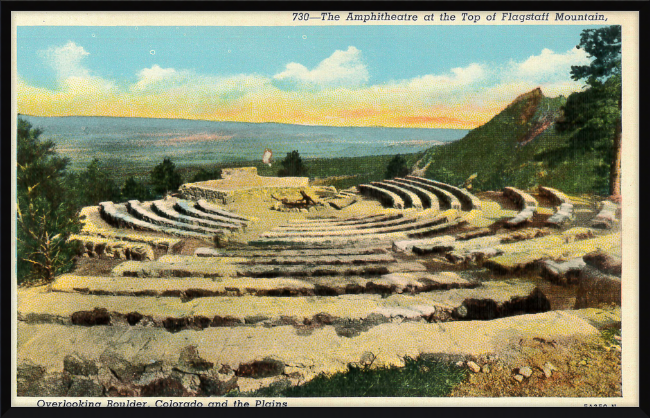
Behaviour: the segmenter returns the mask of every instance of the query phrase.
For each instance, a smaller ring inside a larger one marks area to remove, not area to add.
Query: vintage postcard
[[[638,406],[638,202],[638,12],[588,11],[358,11],[296,10],[281,12],[13,12],[13,284],[13,401],[15,406],[298,406],[302,405],[535,406]]]

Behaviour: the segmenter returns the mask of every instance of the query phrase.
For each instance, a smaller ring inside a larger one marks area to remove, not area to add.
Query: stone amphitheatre
[[[182,185],[176,194],[154,201],[105,202],[82,210],[83,231],[69,239],[83,243],[75,271],[58,277],[50,285],[19,288],[17,298],[18,396],[220,396],[236,389],[244,393],[281,382],[296,386],[324,374],[346,371],[350,365],[403,365],[406,357],[434,356],[460,362],[500,353],[510,345],[527,338],[548,341],[596,337],[603,328],[620,326],[621,264],[620,207],[585,196],[570,196],[548,187],[525,191],[514,188],[474,194],[445,183],[414,176],[364,184],[345,190],[311,185],[308,178],[259,177],[254,168],[223,170],[222,179]]]

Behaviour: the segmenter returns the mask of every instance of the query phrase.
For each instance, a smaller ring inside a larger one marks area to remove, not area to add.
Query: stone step
[[[391,294],[387,296],[375,294],[360,294],[333,296],[258,297],[254,296],[222,297],[201,297],[189,301],[171,297],[116,296],[46,291],[45,287],[32,288],[19,293],[17,309],[19,321],[84,325],[161,326],[172,332],[187,328],[203,328],[219,326],[248,325],[276,326],[283,325],[303,325],[319,321],[336,326],[354,321],[373,324],[399,320],[445,321],[495,318],[521,314],[547,311],[551,308],[548,300],[532,283],[486,282],[478,288],[462,288],[412,294]]]
[[[208,277],[279,277],[288,276],[292,277],[340,275],[344,276],[355,275],[368,275],[385,274],[397,272],[408,272],[427,271],[422,264],[415,262],[391,262],[384,264],[352,265],[328,265],[324,264],[304,265],[245,265],[250,260],[242,258],[197,257],[191,256],[165,255],[154,261],[142,262],[128,261],[120,264],[112,270],[111,275],[115,277]]]
[[[339,224],[360,224],[378,221],[391,220],[400,218],[404,216],[402,213],[391,213],[389,214],[382,214],[350,217],[346,218],[335,217],[311,219],[295,219],[289,220],[289,225],[294,224],[302,226],[303,225],[318,225],[326,223]]]
[[[502,254],[484,261],[484,265],[494,271],[501,273],[513,273],[531,268],[535,268],[535,264],[539,261],[547,259],[556,260],[569,260],[580,257],[595,251],[609,251],[614,248],[621,246],[621,233],[616,233],[595,238],[567,243],[559,236],[550,236],[535,240],[526,241],[522,243],[500,245],[493,248],[500,250]]]
[[[436,210],[440,210],[438,198],[435,194],[423,188],[409,183],[398,178],[391,180],[385,180],[385,182],[398,186],[416,194],[420,199],[422,203],[424,208],[427,208]]]
[[[396,194],[401,197],[405,204],[405,208],[409,208],[422,209],[423,207],[422,203],[418,195],[411,191],[404,188],[398,183],[397,185],[386,181],[380,181],[378,182],[371,182],[372,185],[381,188],[388,190]]]
[[[405,216],[394,219],[363,223],[364,224],[351,224],[333,225],[329,224],[309,226],[295,226],[292,224],[286,224],[274,228],[269,232],[283,233],[301,234],[305,232],[312,232],[347,231],[383,228],[401,225],[405,225],[414,222],[423,217],[421,212],[420,214],[406,217]]]
[[[446,223],[457,218],[458,214],[454,211],[449,211],[433,217],[425,216],[410,218],[411,222],[404,223],[396,225],[378,225],[372,228],[362,229],[352,229],[313,231],[271,231],[261,234],[260,237],[276,238],[283,237],[299,237],[303,238],[310,237],[339,236],[349,236],[386,234],[391,233],[424,229]]]
[[[465,189],[459,188],[442,182],[415,176],[407,176],[407,179],[422,181],[452,193],[460,201],[462,210],[481,210],[481,200]]]
[[[136,200],[129,200],[126,205],[127,211],[134,216],[143,221],[158,225],[165,227],[189,231],[199,233],[206,235],[216,235],[223,231],[223,230],[197,226],[181,222],[176,222],[160,216],[148,209],[140,202]]]
[[[180,213],[194,218],[198,218],[215,222],[232,224],[236,225],[243,226],[247,225],[247,221],[243,220],[206,212],[198,210],[191,205],[188,201],[180,200],[175,200],[173,208]]]
[[[392,191],[369,184],[362,184],[358,186],[361,194],[367,195],[377,199],[385,206],[390,207],[396,209],[403,209],[406,207],[405,203],[401,197]]]
[[[187,238],[194,238],[211,241],[213,236],[206,233],[180,229],[173,227],[158,225],[137,218],[113,204],[113,202],[99,202],[101,217],[108,223],[117,227],[128,228],[161,233]]]
[[[387,254],[387,249],[383,247],[343,247],[341,248],[324,248],[315,250],[311,249],[300,250],[278,249],[270,251],[264,250],[233,250],[223,249],[213,250],[217,252],[214,256],[225,257],[245,257],[266,258],[279,256],[288,257],[302,257],[325,256],[365,255],[368,254]]]
[[[436,195],[439,201],[443,204],[445,208],[458,210],[462,210],[462,205],[456,196],[450,192],[436,185],[427,179],[412,176],[408,176],[405,178],[401,178],[395,179],[405,183],[420,187]]]
[[[181,279],[159,278],[102,277],[65,275],[58,277],[52,285],[52,290],[57,292],[80,293],[95,295],[132,296],[177,297],[187,300],[202,297],[227,296],[334,296],[346,294],[373,294],[416,293],[457,288],[474,288],[478,283],[467,280],[452,272],[445,272],[434,274],[423,272],[413,273],[393,273],[377,277],[347,276],[327,276],[303,278],[247,278],[243,277],[211,279],[201,278],[185,278]]]
[[[19,320],[17,327],[18,395],[23,396],[95,396],[102,393],[135,396],[170,396],[160,388],[179,387],[185,396],[220,396],[231,390],[249,391],[269,385],[279,380],[290,380],[291,384],[308,381],[319,375],[348,371],[350,366],[362,366],[372,362],[376,367],[404,366],[404,358],[413,358],[445,355],[463,359],[471,356],[502,355],[509,342],[524,340],[560,341],[566,339],[588,340],[599,336],[598,325],[619,321],[621,316],[600,310],[585,309],[577,311],[555,311],[484,321],[461,321],[442,323],[414,322],[391,322],[377,325],[351,338],[331,326],[321,326],[318,321],[310,327],[298,328],[289,325],[274,327],[212,327],[197,331],[190,329],[172,333],[160,328],[104,326],[87,327],[52,324],[28,324]],[[64,371],[76,381],[86,379],[96,383],[91,390],[69,392],[73,387],[56,378]],[[42,376],[41,382],[29,387],[35,370]],[[593,317],[602,318],[597,324]]]
[[[224,217],[242,221],[247,222],[251,221],[247,217],[240,215],[234,213],[223,209],[215,205],[210,203],[204,199],[201,199],[196,202],[195,207],[197,209],[207,213],[219,215]]]
[[[176,222],[186,223],[192,225],[219,230],[219,229],[236,230],[242,227],[242,223],[234,223],[219,221],[208,220],[184,215],[175,210],[173,202],[167,202],[160,200],[151,203],[151,207],[152,211],[160,216]]]
[[[262,257],[257,257],[249,258],[249,261],[241,264],[254,265],[351,265],[361,265],[379,263],[389,263],[396,262],[395,258],[389,254],[362,254],[358,255],[332,255],[310,256],[287,256],[277,255]]]

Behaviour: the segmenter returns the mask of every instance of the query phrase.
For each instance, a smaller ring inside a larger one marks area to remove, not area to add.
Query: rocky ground
[[[301,385],[321,375],[345,372],[350,366],[369,367],[404,366],[407,358],[437,356],[469,371],[469,377],[452,391],[451,396],[618,396],[621,388],[620,301],[620,227],[616,220],[605,230],[589,226],[600,208],[593,196],[573,197],[575,217],[560,228],[547,226],[546,221],[556,210],[553,201],[532,191],[540,206],[531,221],[511,228],[505,224],[519,213],[519,207],[499,192],[480,193],[481,210],[387,210],[374,200],[361,198],[340,210],[327,205],[313,212],[285,212],[272,209],[278,202],[270,197],[232,202],[224,208],[251,220],[246,228],[228,236],[216,248],[207,241],[111,227],[94,207],[84,211],[84,235],[95,237],[73,271],[51,283],[18,289],[18,394],[22,396],[221,396],[233,391],[251,393],[274,384]]]

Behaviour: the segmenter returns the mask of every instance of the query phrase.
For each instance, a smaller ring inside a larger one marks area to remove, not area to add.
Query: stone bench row
[[[460,227],[466,223],[466,220],[462,218],[457,218],[457,213],[452,215],[443,215],[438,222],[433,222],[425,226],[420,225],[414,229],[379,233],[375,232],[366,234],[338,235],[328,235],[312,236],[296,235],[280,237],[260,237],[254,240],[248,241],[249,245],[268,247],[278,247],[283,246],[291,248],[327,248],[352,245],[359,246],[381,246],[390,247],[392,241],[400,239],[426,237],[440,234],[450,229]]]
[[[339,227],[337,226],[352,227],[380,222],[396,220],[404,218],[404,213],[394,213],[392,214],[384,214],[362,217],[344,218],[346,219],[337,218],[336,220],[330,219],[323,219],[309,220],[309,222],[301,222],[297,220],[291,220],[286,224],[278,226],[277,229],[305,229],[327,227]]]
[[[287,298],[249,296],[233,297],[201,297],[188,304],[178,298],[169,297],[115,296],[60,292],[24,292],[18,300],[17,318],[28,323],[51,322],[88,326],[99,325],[135,325],[145,319],[149,326],[162,326],[171,331],[177,331],[185,327],[175,327],[173,323],[192,318],[195,325],[214,326],[258,325],[263,326],[299,325],[311,323],[316,317],[325,318],[324,325],[336,325],[339,321],[362,320],[381,317],[400,321],[406,318],[415,320],[446,321],[461,319],[486,319],[546,311],[550,310],[550,303],[544,294],[530,283],[513,284],[500,282],[487,282],[476,288],[462,288],[414,294],[394,294],[384,297],[378,294],[362,294],[347,298],[319,296],[299,296]]]
[[[106,222],[114,226],[167,234],[187,238],[196,238],[206,240],[212,240],[213,236],[203,233],[185,230],[158,225],[139,219],[127,213],[120,210],[111,202],[99,202],[100,214]]]
[[[262,259],[279,256],[288,257],[336,256],[353,255],[380,254],[387,254],[387,248],[372,247],[352,247],[330,248],[324,248],[315,250],[311,249],[292,250],[290,249],[258,250],[253,249],[237,250],[226,250],[210,248],[197,248],[195,255],[210,257],[241,257],[248,258],[253,257]],[[197,254],[198,250],[205,250],[204,254]]]
[[[387,274],[398,272],[421,271],[427,271],[421,263],[400,263],[396,262],[370,263],[363,265],[324,264],[304,265],[280,265],[276,264],[260,265],[247,265],[245,259],[228,259],[187,256],[167,255],[161,257],[156,261],[139,262],[131,261],[124,262],[115,267],[110,274],[114,277],[202,277],[206,278],[229,277],[261,277],[265,278],[280,277],[342,276]]]
[[[405,204],[403,200],[400,196],[393,192],[383,188],[378,187],[368,184],[362,184],[358,186],[361,194],[375,198],[379,200],[383,205],[396,209],[405,209]]]
[[[427,179],[421,178],[419,177],[407,176],[407,178],[396,178],[395,181],[419,187],[424,189],[434,194],[441,203],[448,209],[461,210],[462,208],[461,204],[457,197],[449,191],[435,185]]]
[[[416,176],[407,176],[406,178],[426,183],[452,193],[460,202],[462,206],[462,210],[472,210],[474,209],[481,210],[481,201],[475,196],[468,191],[442,182],[437,181]]]
[[[422,209],[423,207],[422,203],[418,195],[413,192],[402,187],[398,184],[391,183],[387,181],[381,181],[377,182],[371,182],[371,185],[390,191],[398,195],[403,201],[405,205],[405,208],[409,208]]]
[[[398,178],[390,180],[384,180],[384,182],[406,190],[413,193],[418,196],[422,204],[422,208],[428,209],[439,210],[440,208],[439,202],[437,196],[433,193],[421,187],[402,181]]]
[[[531,195],[513,187],[507,187],[503,189],[503,195],[516,203],[520,211],[517,215],[506,222],[506,226],[519,226],[532,220],[537,210],[538,204],[536,199]]]
[[[198,210],[187,201],[177,200],[174,205],[174,209],[175,209],[180,213],[192,217],[216,222],[233,224],[234,225],[244,227],[247,225],[246,221],[238,219],[210,213],[205,212]]]
[[[457,273],[445,272],[434,274],[423,272],[414,273],[395,273],[378,276],[325,276],[305,278],[247,278],[243,277],[211,279],[203,278],[185,278],[181,280],[172,278],[123,278],[65,275],[59,276],[52,285],[52,291],[96,295],[128,296],[179,297],[185,300],[206,297],[229,296],[239,297],[244,296],[265,296],[284,297],[307,296],[334,296],[348,294],[390,294],[407,293],[411,294],[460,288],[469,288],[478,287],[478,283],[461,278]]]
[[[444,216],[426,217],[413,217],[398,221],[400,224],[376,224],[371,228],[356,228],[334,229],[303,231],[271,231],[261,234],[260,237],[313,237],[336,236],[348,236],[372,234],[382,234],[409,231],[435,226],[448,221],[449,217]]]
[[[241,224],[236,224],[225,222],[220,222],[183,215],[174,209],[174,203],[160,200],[152,202],[151,208],[154,213],[160,216],[175,222],[184,223],[200,227],[203,227],[218,230],[222,229],[229,230],[235,230],[240,229]]]
[[[195,207],[201,211],[222,216],[228,218],[233,218],[231,219],[247,222],[251,221],[247,217],[230,212],[223,209],[215,205],[210,203],[204,199],[201,199],[196,202]]]
[[[546,220],[546,224],[553,226],[560,226],[569,221],[573,218],[573,213],[574,209],[572,201],[562,192],[549,187],[539,186],[539,193],[543,196],[551,200],[556,207],[556,210],[554,214]]]
[[[197,226],[181,222],[176,222],[160,216],[144,207],[140,201],[136,200],[129,200],[126,205],[127,211],[134,216],[144,221],[161,226],[194,232],[208,235],[209,234],[214,235],[222,233],[222,230],[208,228],[206,227]]]
[[[81,230],[79,234],[84,237],[91,237],[107,239],[117,241],[140,243],[146,244],[158,249],[168,252],[174,251],[182,246],[182,240],[178,238],[162,237],[148,234],[147,232],[125,231],[114,228],[109,224],[105,222],[97,222],[102,217],[99,206],[91,206],[82,208],[80,215],[82,226]]]
[[[418,216],[403,216],[385,220],[378,220],[373,222],[354,224],[333,224],[327,223],[323,225],[305,226],[294,226],[294,224],[283,225],[276,227],[271,230],[273,232],[283,233],[324,232],[346,231],[383,228],[388,227],[401,225],[410,223],[418,219]]]

